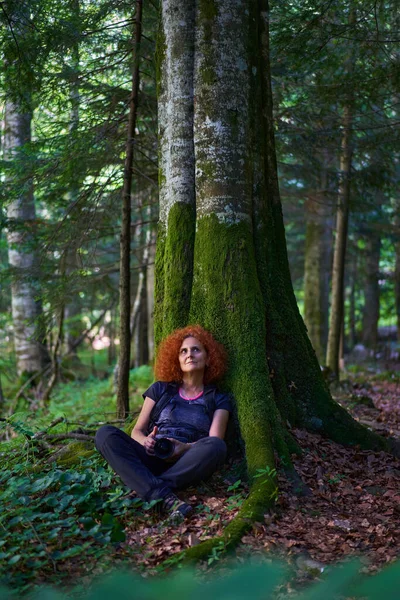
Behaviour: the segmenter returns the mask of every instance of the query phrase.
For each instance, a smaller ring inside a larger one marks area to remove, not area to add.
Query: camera
[[[169,458],[174,452],[174,446],[175,446],[173,442],[167,438],[160,438],[156,440],[154,447],[154,453],[158,458],[165,459]]]

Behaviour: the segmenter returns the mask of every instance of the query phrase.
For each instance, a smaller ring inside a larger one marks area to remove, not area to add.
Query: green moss
[[[222,535],[202,543],[189,549],[182,554],[182,561],[185,563],[195,562],[201,560],[206,560],[212,552],[213,548],[220,548],[221,552],[225,552],[233,548],[238,544],[245,533],[251,529],[252,525],[255,521],[262,521],[266,512],[272,507],[275,502],[277,491],[274,479],[268,478],[258,480],[253,486],[248,497],[244,502],[240,510],[234,519],[226,526]]]
[[[215,42],[216,38],[214,22],[218,14],[218,8],[215,0],[200,0],[198,4],[199,16],[199,26],[202,30],[203,34],[203,38],[202,51],[204,55],[204,63],[200,74],[204,85],[211,86],[217,81],[217,75],[214,67],[215,63],[213,47],[213,41]]]
[[[196,164],[197,169],[201,172],[201,177],[199,174],[197,178],[204,179],[208,181],[212,181],[216,175],[216,167],[215,163],[209,160],[205,160],[198,157]]]
[[[195,232],[195,208],[187,203],[175,203],[171,208],[169,213],[167,230],[161,243],[162,247],[157,253],[156,262],[156,305],[154,319],[157,342],[177,328],[185,326],[188,321],[192,286],[193,266],[193,256]],[[163,285],[163,289],[159,288]]]
[[[165,186],[166,182],[166,177],[161,167],[159,167],[158,174],[158,179],[159,187],[160,189]]]
[[[263,306],[256,269],[256,260],[253,249],[251,225],[246,222],[230,225],[219,223],[215,214],[199,219],[196,236],[194,278],[190,322],[199,322],[213,333],[227,348],[229,356],[229,368],[226,383],[236,399],[242,436],[245,443],[247,464],[250,477],[259,469],[274,465],[271,430],[273,422],[273,396],[266,359],[265,342],[266,333]]]
[[[218,14],[218,9],[217,4],[215,0],[199,0],[198,7],[201,23],[205,21],[212,20],[216,18]]]
[[[66,467],[70,467],[81,463],[82,459],[91,458],[96,455],[97,452],[93,445],[89,442],[73,442],[68,445],[68,451],[61,456],[57,460],[57,464]]]
[[[217,81],[217,77],[216,72],[214,68],[210,66],[209,66],[201,68],[201,72],[202,82],[207,85],[211,85]]]

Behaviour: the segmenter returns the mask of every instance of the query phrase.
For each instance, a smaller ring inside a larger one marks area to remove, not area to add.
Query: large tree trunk
[[[330,161],[326,151],[321,162],[319,188],[315,194],[308,198],[306,205],[306,216],[307,222],[305,248],[304,289],[304,319],[310,340],[314,348],[320,364],[325,362],[327,340],[328,336],[329,294],[332,242],[332,200],[328,188],[328,178],[327,165]]]
[[[159,72],[160,200],[160,222],[156,261],[156,328],[158,341],[177,327],[198,322],[213,332],[229,351],[229,369],[225,384],[234,393],[252,488],[237,518],[225,529],[224,539],[227,544],[238,540],[252,518],[260,518],[275,496],[274,451],[290,466],[290,450],[296,447],[285,425],[303,426],[339,441],[383,449],[390,447],[388,443],[352,420],[348,413],[333,401],[324,383],[319,366],[298,310],[290,278],[278,185],[273,127],[268,38],[268,6],[266,1],[246,0],[186,0],[165,0],[162,4],[162,24],[158,46]]]
[[[32,182],[28,180],[21,186],[19,196],[11,201],[7,208],[8,230],[7,236],[9,265],[12,271],[12,282],[11,286],[14,341],[17,363],[18,374],[30,375],[41,372],[49,358],[45,343],[40,294],[39,260],[35,245],[34,231],[36,218]],[[23,109],[17,101],[7,101],[5,107],[4,156],[6,161],[14,161],[24,145],[30,142],[31,136],[31,123],[32,115],[28,108]]]

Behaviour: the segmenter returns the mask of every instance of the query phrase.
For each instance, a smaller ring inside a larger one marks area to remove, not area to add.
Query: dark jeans
[[[223,464],[226,454],[226,443],[218,437],[210,437],[202,438],[197,442],[173,464],[168,463],[161,459],[147,454],[144,447],[121,430],[111,425],[104,425],[97,431],[95,442],[96,448],[129,488],[136,491],[139,496],[147,501],[164,497],[172,490],[185,487],[209,478],[215,470]]]

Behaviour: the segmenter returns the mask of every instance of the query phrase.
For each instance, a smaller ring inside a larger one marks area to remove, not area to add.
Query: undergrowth
[[[0,433],[6,431],[10,439],[0,442],[0,458],[2,466],[0,477],[0,582],[13,588],[20,594],[31,591],[38,583],[67,580],[71,571],[85,574],[111,569],[115,545],[125,540],[124,527],[138,519],[143,519],[149,506],[127,494],[127,490],[105,465],[103,459],[96,453],[79,461],[71,468],[47,460],[51,454],[38,445],[36,435],[46,430],[54,419],[62,417],[62,421],[51,429],[52,433],[71,431],[77,424],[94,430],[97,423],[115,420],[115,399],[111,379],[101,381],[91,378],[84,382],[73,381],[60,385],[55,389],[48,411],[39,410],[34,413],[22,412],[16,413],[0,423]],[[137,410],[142,401],[140,393],[153,379],[151,367],[131,371],[131,410]],[[129,554],[129,548],[125,548],[122,556]]]

